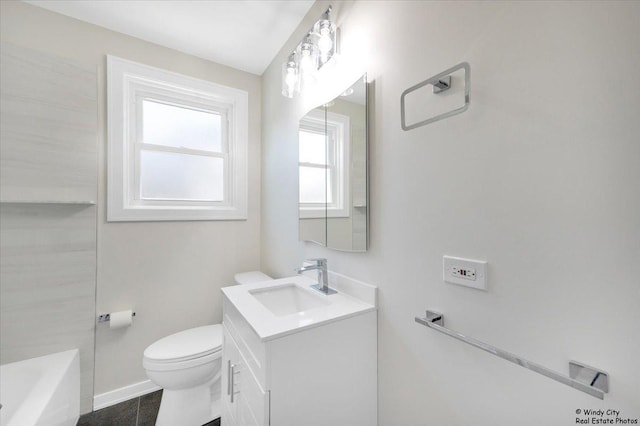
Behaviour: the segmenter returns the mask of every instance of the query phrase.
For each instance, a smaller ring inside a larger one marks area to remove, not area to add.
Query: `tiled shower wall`
[[[75,348],[79,348],[81,364],[81,412],[91,411],[93,388],[96,270],[97,106],[97,81],[96,72],[58,58],[9,44],[1,44],[1,135],[0,154],[1,164],[0,195],[2,201],[0,211],[0,360],[2,364]]]

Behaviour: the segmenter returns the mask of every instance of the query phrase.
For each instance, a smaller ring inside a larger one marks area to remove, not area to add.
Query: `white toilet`
[[[221,389],[220,379],[221,371],[222,339],[222,327],[219,323],[185,330],[160,339],[146,348],[143,357],[143,366],[149,379],[163,389],[161,404],[156,422],[156,426],[200,426],[220,417]],[[271,280],[272,278],[258,271],[235,274],[236,285]]]

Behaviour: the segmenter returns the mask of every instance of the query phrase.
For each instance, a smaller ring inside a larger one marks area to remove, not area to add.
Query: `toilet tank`
[[[234,275],[235,284],[239,285],[272,280],[271,277],[259,271],[250,271],[248,272],[238,273]]]

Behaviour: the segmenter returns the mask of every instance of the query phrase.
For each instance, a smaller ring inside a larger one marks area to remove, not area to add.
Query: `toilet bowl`
[[[163,389],[161,403],[156,422],[156,426],[201,426],[221,416],[221,386],[220,381],[222,356],[222,324],[215,324],[185,330],[160,339],[146,348],[143,357],[143,366],[149,379]],[[270,277],[258,271],[235,274],[236,285],[271,280]]]
[[[149,379],[164,389],[156,423],[159,426],[171,425],[200,426],[220,416],[220,381],[222,346],[222,325],[216,324],[186,330],[163,338],[150,345],[143,353],[143,366]]]

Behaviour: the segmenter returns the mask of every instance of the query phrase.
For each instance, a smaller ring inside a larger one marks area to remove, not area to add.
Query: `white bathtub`
[[[0,366],[0,402],[3,406],[0,410],[0,426],[33,426],[37,425],[76,426],[79,417],[80,383],[79,354],[77,349],[7,364]]]

